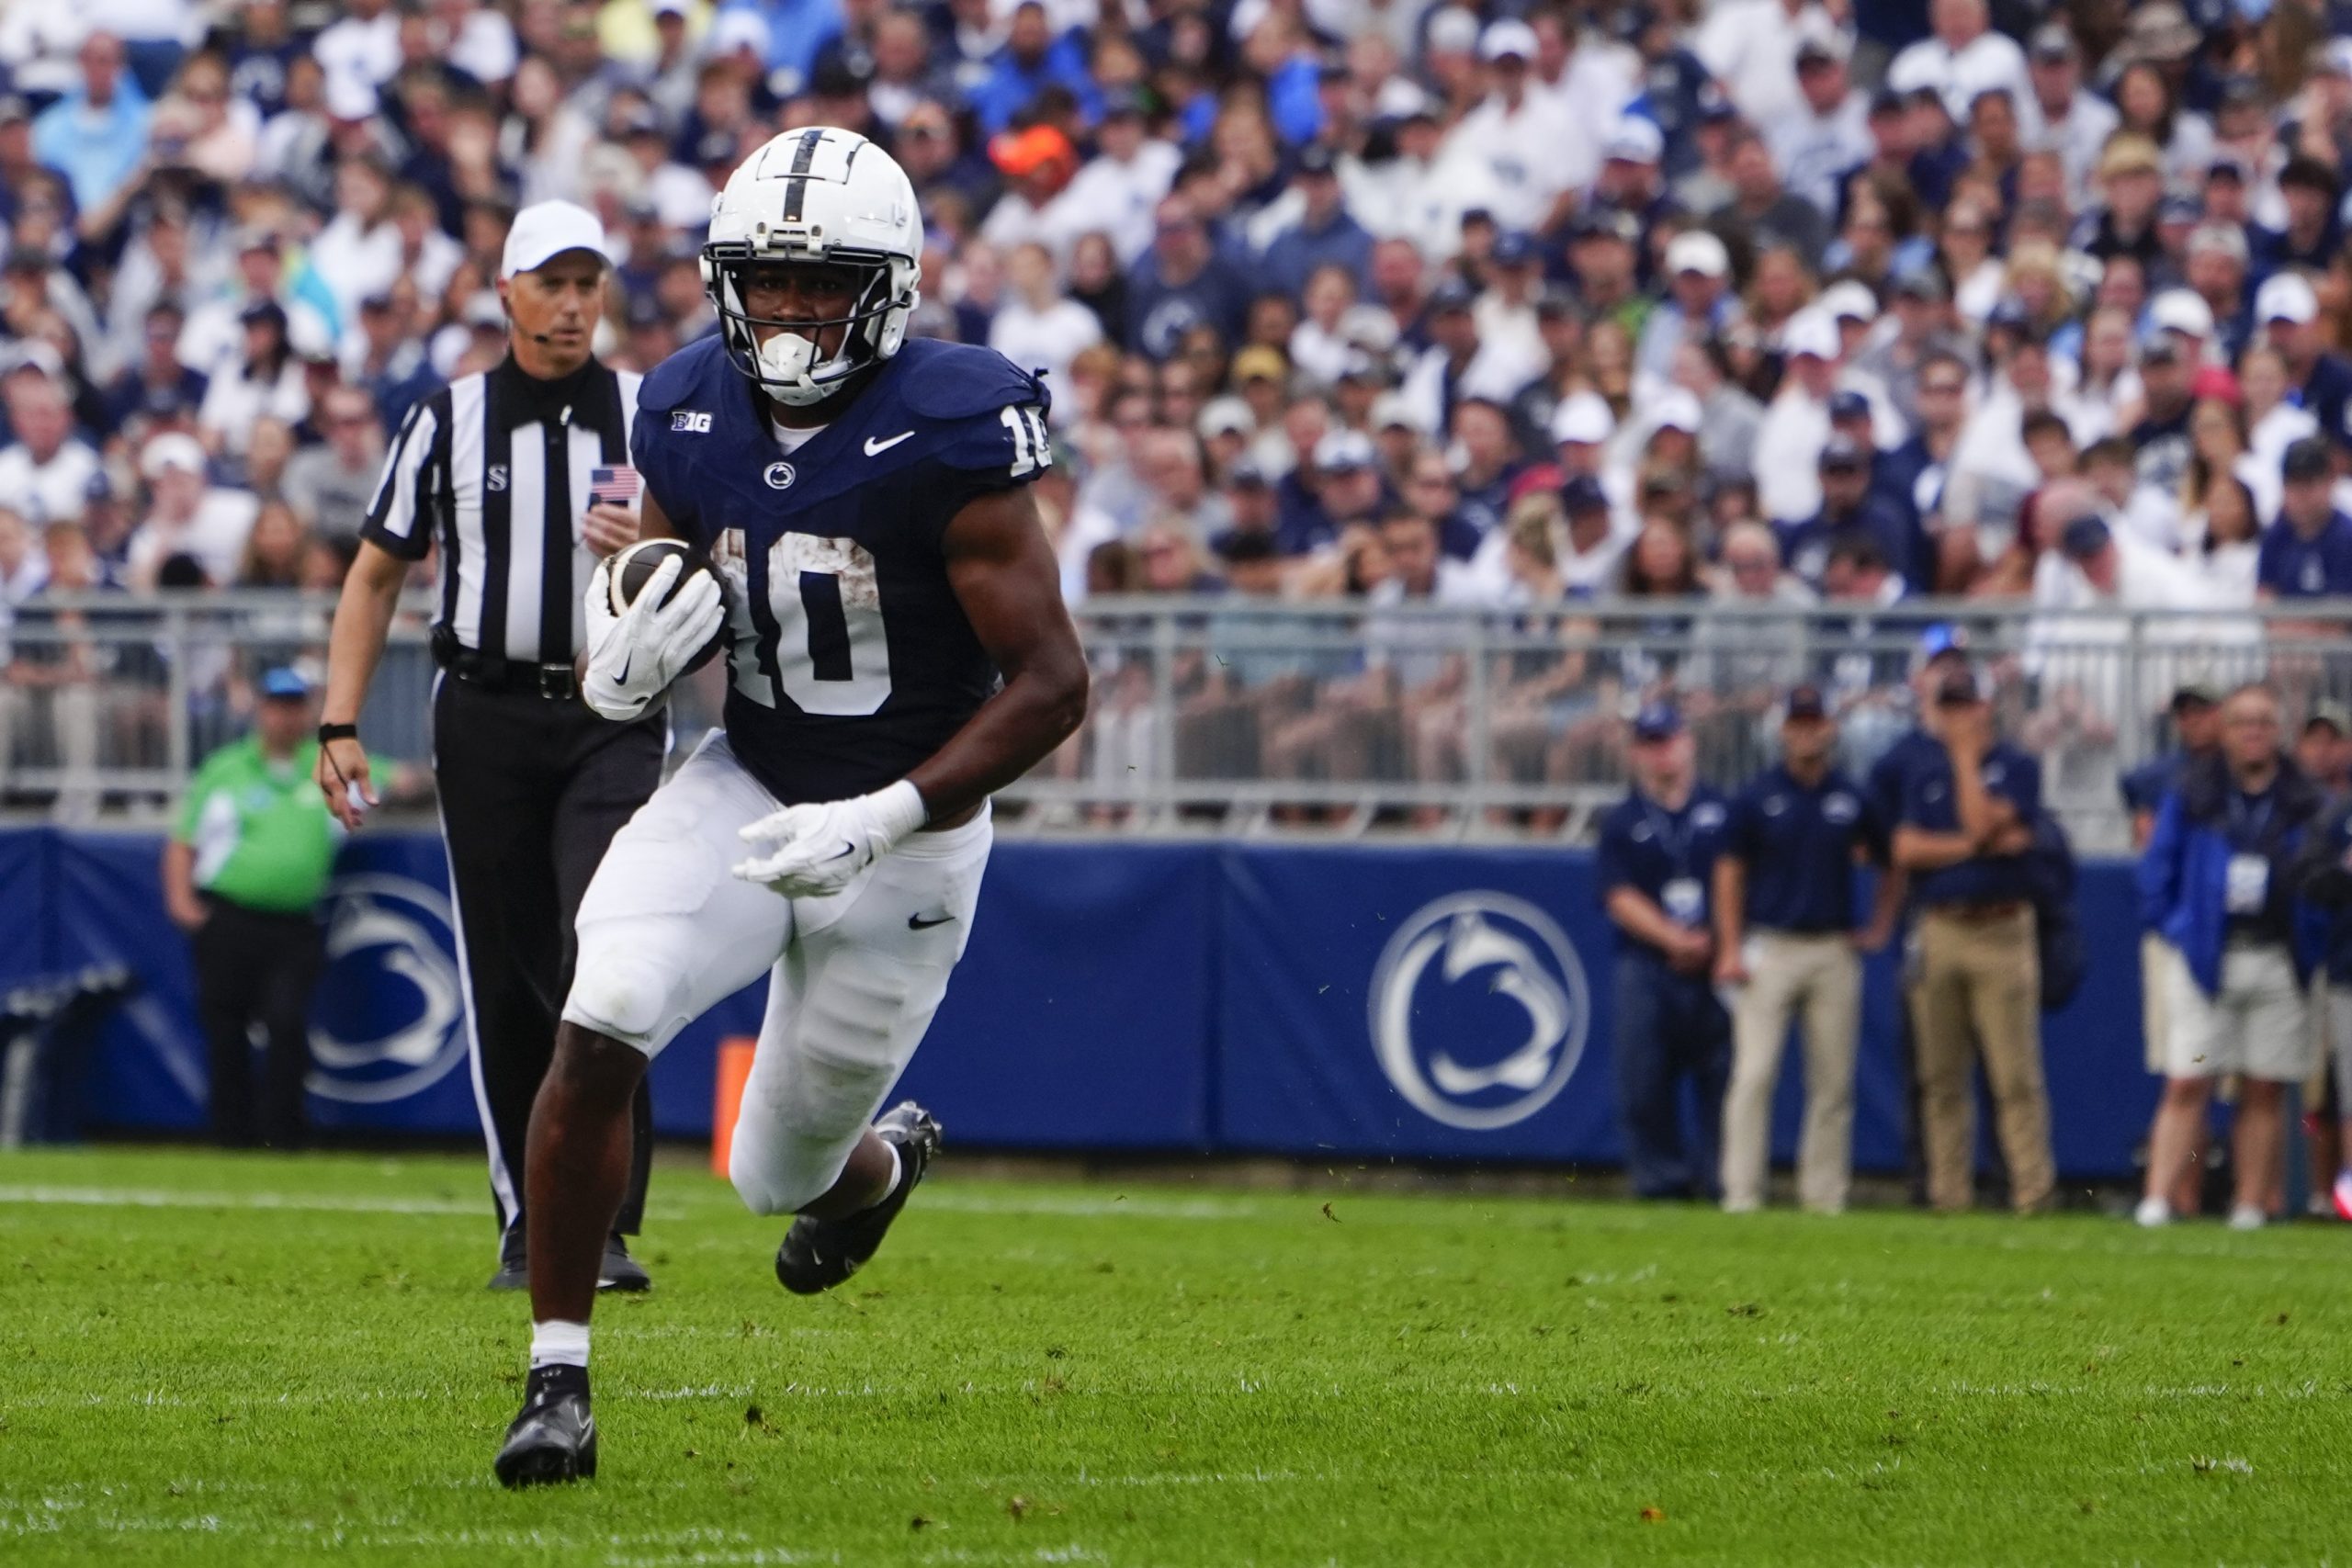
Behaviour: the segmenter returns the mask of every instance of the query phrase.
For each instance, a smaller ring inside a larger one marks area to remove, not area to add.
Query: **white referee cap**
[[[504,244],[499,276],[509,280],[518,273],[534,271],[562,253],[583,249],[605,261],[605,237],[600,220],[585,209],[567,201],[548,200],[525,207],[514,218]]]

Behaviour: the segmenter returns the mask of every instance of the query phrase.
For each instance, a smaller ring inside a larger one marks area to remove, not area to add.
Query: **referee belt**
[[[521,694],[556,702],[570,702],[579,698],[580,687],[576,669],[571,664],[547,664],[517,660],[463,646],[447,627],[435,626],[429,642],[435,664],[457,679],[489,692]]]

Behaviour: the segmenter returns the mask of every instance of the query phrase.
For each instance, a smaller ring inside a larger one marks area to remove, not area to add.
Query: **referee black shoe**
[[[650,1289],[651,1280],[645,1268],[631,1256],[621,1235],[616,1232],[610,1235],[601,1261],[598,1287],[599,1292],[641,1292]]]
[[[821,1220],[804,1214],[794,1221],[778,1250],[775,1267],[778,1279],[786,1290],[805,1296],[819,1293],[847,1280],[873,1256],[942,1144],[942,1129],[937,1122],[916,1103],[907,1100],[886,1113],[875,1124],[878,1135],[897,1148],[900,1164],[899,1180],[889,1193],[876,1204],[840,1220]]]
[[[518,1213],[503,1233],[499,1255],[499,1268],[488,1282],[487,1288],[493,1291],[523,1291],[528,1288],[527,1267],[525,1247],[526,1238],[522,1216]]]
[[[492,1466],[502,1484],[514,1488],[593,1478],[596,1472],[597,1435],[590,1405],[588,1375],[584,1368],[560,1365],[536,1368],[531,1371],[524,1406],[512,1424]]]

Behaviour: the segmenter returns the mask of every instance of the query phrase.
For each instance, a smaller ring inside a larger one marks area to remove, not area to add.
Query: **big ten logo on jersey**
[[[713,414],[708,412],[681,410],[673,412],[671,428],[673,432],[704,434],[710,434],[713,427]]]
[[[729,678],[739,694],[766,708],[778,708],[781,696],[803,713],[833,716],[869,716],[882,707],[891,694],[890,663],[876,561],[867,549],[852,539],[786,532],[769,546],[765,560],[766,601],[754,603],[745,536],[741,529],[722,530],[712,549],[713,566],[729,590]]]

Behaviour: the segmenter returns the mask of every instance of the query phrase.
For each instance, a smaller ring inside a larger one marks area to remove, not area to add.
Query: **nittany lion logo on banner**
[[[311,1094],[348,1103],[373,1104],[401,1100],[432,1087],[464,1058],[463,1000],[454,951],[454,931],[449,902],[440,892],[406,876],[370,873],[340,877],[327,892],[326,967],[317,989],[310,1038],[314,1066],[306,1082]]]
[[[1534,905],[1502,893],[1473,890],[1433,901],[1406,920],[1380,954],[1369,990],[1369,1028],[1376,1057],[1392,1085],[1417,1110],[1444,1124],[1475,1132],[1508,1127],[1534,1114],[1559,1094],[1582,1057],[1590,1021],[1589,991],[1584,966],[1558,924]]]

